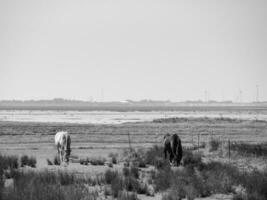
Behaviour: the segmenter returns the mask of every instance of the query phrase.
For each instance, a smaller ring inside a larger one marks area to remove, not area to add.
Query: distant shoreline
[[[29,110],[37,111],[35,110],[46,111],[83,111],[101,111],[124,112],[131,112],[138,111],[142,112],[165,111],[230,111],[228,110],[235,111],[252,111],[267,110],[267,105],[254,105],[256,104],[248,105],[239,105],[235,104],[231,105],[225,105],[212,104],[208,105],[187,105],[171,106],[165,105],[167,106],[156,106],[152,105],[146,106],[133,106],[129,105],[121,106],[122,105],[116,106],[111,106],[107,105],[101,106],[83,106],[61,105],[47,105],[43,106],[27,105],[14,105],[6,106],[0,105],[0,110],[25,110]]]
[[[252,122],[265,123],[267,124],[266,120],[245,119],[230,118],[226,117],[219,118],[209,117],[170,117],[168,118],[159,118],[149,121],[129,122],[122,123],[118,124],[108,124],[88,123],[84,123],[70,122],[72,123],[66,122],[46,122],[26,121],[0,121],[0,126],[3,125],[9,124],[10,125],[29,125],[36,126],[41,125],[62,126],[108,126],[120,126],[138,124],[165,124],[184,123],[191,122],[212,123],[216,122],[217,123],[222,122],[233,123]]]

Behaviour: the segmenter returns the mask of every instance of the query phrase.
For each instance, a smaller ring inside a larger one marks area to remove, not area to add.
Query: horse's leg
[[[58,154],[57,159],[61,164],[61,148],[59,144],[57,144],[57,148]]]
[[[169,152],[170,158],[169,157],[170,163],[172,163],[174,156],[172,152],[173,151]]]
[[[164,158],[167,159],[167,148],[164,148]]]
[[[61,150],[59,148],[58,153],[58,160],[60,164],[61,162]]]
[[[60,153],[60,165],[63,161],[63,150],[61,148]]]
[[[179,146],[177,148],[177,165],[179,166],[180,165],[183,154],[183,149],[182,148],[181,141],[179,141]]]

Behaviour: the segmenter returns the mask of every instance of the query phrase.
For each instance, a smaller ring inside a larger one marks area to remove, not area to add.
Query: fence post
[[[194,146],[194,142],[193,135],[193,130],[192,132],[192,148]]]
[[[131,154],[132,152],[132,150],[130,136],[130,132],[128,130],[128,136],[129,148]]]
[[[198,153],[199,151],[199,147],[200,137],[200,133],[198,133]]]
[[[229,161],[230,163],[231,151],[231,146],[230,139],[228,139],[228,151]]]

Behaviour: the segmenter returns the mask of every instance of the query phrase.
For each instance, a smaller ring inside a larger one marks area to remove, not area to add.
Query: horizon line
[[[7,101],[11,101],[9,102],[16,101],[26,102],[33,101],[74,101],[88,103],[115,103],[113,102],[121,103],[140,102],[160,102],[165,103],[163,102],[174,103],[233,103],[237,104],[256,103],[266,103],[267,101],[267,100],[251,101],[234,101],[229,99],[223,100],[210,99],[206,101],[205,100],[197,99],[193,100],[191,99],[179,101],[175,101],[167,99],[166,100],[150,99],[144,99],[134,100],[130,99],[122,100],[107,100],[103,101],[99,100],[89,100],[75,99],[65,98],[55,97],[57,98],[39,99],[0,99],[0,102]]]

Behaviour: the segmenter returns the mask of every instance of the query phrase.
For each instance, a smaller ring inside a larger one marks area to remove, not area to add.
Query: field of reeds
[[[162,147],[154,146],[144,151],[136,151],[133,158],[129,160],[130,166],[124,160],[122,168],[116,168],[110,167],[97,176],[91,177],[61,168],[55,171],[47,169],[37,170],[31,165],[31,161],[25,163],[25,159],[26,155],[20,158],[13,156],[0,156],[0,199],[3,200],[30,200],[39,199],[43,200],[54,199],[76,199],[80,200],[85,199],[108,199],[112,198],[123,199],[140,199],[140,195],[153,197],[158,192],[163,200],[181,199],[185,198],[190,199],[208,197],[214,194],[222,194],[229,195],[235,200],[239,199],[243,200],[252,199],[262,200],[267,198],[266,188],[267,186],[267,170],[242,171],[230,163],[225,163],[214,161],[204,162],[202,153],[198,151],[185,150],[182,166],[173,168],[168,161],[163,159],[161,155],[163,150]],[[12,184],[6,185],[7,180],[12,180]],[[139,166],[140,161],[144,163],[144,167]],[[26,164],[31,168],[24,168]]]

